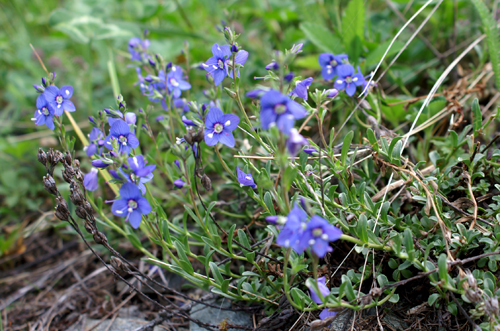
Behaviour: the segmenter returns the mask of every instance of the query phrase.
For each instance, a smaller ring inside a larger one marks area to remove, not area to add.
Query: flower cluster
[[[219,46],[217,43],[212,46],[212,52],[213,56],[208,59],[203,65],[203,67],[214,80],[215,85],[218,86],[223,81],[226,76],[233,78],[233,69],[239,77],[239,67],[244,65],[248,57],[248,52],[243,50],[239,50],[237,46],[235,47],[228,45],[223,45]],[[233,53],[235,53],[233,62],[231,57]]]
[[[323,53],[319,55],[318,61],[322,69],[321,71],[322,75],[325,80],[331,80],[335,78],[334,83],[335,90],[345,90],[346,94],[350,96],[353,96],[358,86],[362,86],[362,90],[365,91],[367,83],[366,79],[370,76],[364,77],[359,67],[358,68],[356,73],[353,66],[348,61],[348,56],[345,54],[336,55],[329,53]]]
[[[290,247],[298,254],[302,254],[309,246],[318,257],[323,258],[327,252],[331,252],[333,250],[328,243],[338,240],[342,236],[342,231],[321,217],[317,215],[312,216],[308,222],[308,217],[305,211],[296,204],[287,216],[286,221],[277,239],[277,244],[284,247]],[[274,220],[274,218],[267,220],[270,221]]]
[[[36,104],[37,111],[35,111],[33,120],[36,125],[46,125],[49,129],[54,130],[55,128],[53,116],[60,117],[64,111],[73,112],[76,110],[74,105],[70,99],[73,94],[73,87],[68,85],[63,86],[59,89],[56,85],[49,85],[45,79],[42,79],[42,85],[34,85],[35,89],[41,94],[37,97]],[[55,73],[51,75],[55,78]]]

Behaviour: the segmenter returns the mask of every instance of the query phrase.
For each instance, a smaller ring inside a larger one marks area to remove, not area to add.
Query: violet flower
[[[352,96],[354,95],[357,86],[362,86],[365,80],[358,67],[358,73],[354,73],[354,67],[349,64],[344,64],[337,67],[337,73],[339,77],[335,80],[334,87],[339,90],[345,89],[347,95]]]
[[[279,234],[277,238],[276,243],[280,246],[286,247],[290,247],[298,254],[302,254],[308,245],[304,245],[300,239],[304,231],[307,227],[307,215],[304,210],[295,205],[287,216],[287,220],[283,228]]]
[[[230,147],[234,147],[235,143],[234,137],[231,131],[235,130],[238,126],[240,120],[237,115],[231,114],[224,114],[219,108],[215,107],[210,107],[205,123],[205,141],[208,146],[214,146],[219,142]]]
[[[105,138],[101,130],[96,127],[93,127],[89,135],[90,144],[87,146],[86,151],[87,156],[90,157],[97,153],[100,155],[102,152],[102,147],[104,144],[104,138]]]
[[[251,173],[245,174],[247,173],[243,172],[237,165],[237,174],[238,182],[239,182],[241,186],[249,186],[254,189],[258,186],[255,183]]]
[[[214,82],[217,87],[224,79],[228,73],[226,61],[228,60],[231,55],[231,53],[229,45],[225,45],[219,46],[217,43],[213,45],[212,50],[213,56],[206,61],[203,65],[204,69],[214,78]]]
[[[342,54],[336,55],[329,53],[323,53],[319,55],[318,61],[322,69],[322,75],[325,80],[330,80],[334,78],[338,73],[337,68],[341,65],[345,63],[348,57],[346,54]]]
[[[323,297],[329,296],[330,292],[326,285],[326,279],[324,276],[322,277],[317,278],[317,285],[320,292]],[[323,303],[319,296],[315,291],[314,287],[310,286],[308,286],[308,288],[310,292],[311,299],[316,303],[320,305],[323,304]],[[328,308],[325,308],[320,314],[319,316],[321,320],[326,319],[324,318],[335,316],[337,313],[329,310]]]
[[[135,184],[131,183],[124,183],[121,187],[119,191],[120,199],[114,200],[112,207],[112,213],[117,216],[122,217],[126,217],[125,221],[129,221],[131,225],[134,229],[138,228],[141,222],[142,215],[146,215],[150,213],[152,209],[147,199],[141,196],[141,192]]]
[[[144,158],[143,155],[135,155],[137,156],[129,157],[128,160],[128,165],[131,170],[136,177],[145,177],[149,175],[155,170],[156,166],[157,165],[147,165],[146,166],[147,162]]]
[[[181,91],[187,90],[191,88],[191,85],[183,79],[182,71],[181,67],[177,66],[172,66],[172,67],[171,71],[167,74],[167,86],[169,91],[173,96],[175,98],[179,98],[181,95]]]
[[[73,93],[73,87],[68,85],[62,86],[61,89],[53,85],[49,86],[45,89],[44,95],[48,103],[48,106],[51,110],[56,116],[61,116],[64,111],[73,112],[76,110],[74,105],[70,99]]]
[[[293,128],[290,132],[289,137],[286,143],[289,154],[293,157],[297,155],[303,146],[308,144],[308,140],[301,135],[299,134],[297,129]]]
[[[292,100],[288,97],[275,90],[270,90],[261,96],[261,111],[260,113],[262,129],[268,129],[273,125],[277,125],[278,129],[285,134],[289,134],[295,123],[295,119],[300,119],[306,116],[307,112],[303,106]]]
[[[179,179],[175,180],[173,184],[178,188],[180,188],[184,187],[185,183],[182,179]]]
[[[329,242],[335,241],[339,239],[343,233],[340,229],[332,225],[327,221],[318,215],[314,215],[308,223],[306,228],[300,238],[301,246],[311,246],[312,250],[318,257],[323,258],[327,252],[331,252],[333,249],[329,246]]]
[[[84,182],[83,182],[85,189],[89,191],[93,191],[97,190],[98,186],[98,171],[96,168],[92,168],[90,172],[84,175]]]
[[[314,78],[310,77],[306,79],[301,81],[296,81],[296,85],[295,89],[291,91],[289,95],[293,97],[299,97],[306,101],[307,101],[308,97],[308,90]]]
[[[37,110],[35,111],[33,120],[36,125],[46,125],[49,129],[54,130],[55,126],[53,121],[54,111],[52,111],[44,95],[45,94],[41,94],[37,97],[36,104]]]
[[[105,138],[104,145],[107,149],[112,150],[113,148],[111,141],[113,139],[117,139],[119,146],[119,152],[123,154],[129,154],[131,150],[139,146],[139,142],[135,135],[131,133],[129,125],[125,121],[119,120],[114,122],[110,129],[110,134]]]
[[[151,42],[147,39],[143,40],[137,37],[136,37],[129,39],[128,48],[129,52],[131,55],[131,60],[143,61],[141,60],[146,57],[145,53]]]

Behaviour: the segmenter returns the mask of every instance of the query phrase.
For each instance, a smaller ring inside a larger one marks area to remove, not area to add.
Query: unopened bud
[[[206,191],[210,191],[212,188],[211,181],[209,177],[205,174],[204,174],[201,179],[201,182]]]
[[[95,125],[97,125],[93,117],[91,116],[88,117],[88,118],[91,123]]]
[[[279,65],[275,62],[272,62],[267,65],[266,65],[265,69],[268,70],[275,70],[279,69]]]
[[[224,29],[223,33],[226,40],[229,44],[233,44],[234,42],[234,34],[232,30],[228,27],[226,26]]]
[[[34,84],[33,86],[38,93],[42,93],[46,90],[45,89],[42,85],[38,85]]]
[[[238,46],[234,44],[231,46],[231,52],[233,53],[237,53],[239,50]]]
[[[165,70],[168,72],[172,67],[173,66],[172,62],[168,62],[170,63],[167,63]]]
[[[230,89],[226,87],[224,87],[225,92],[229,95],[228,96],[232,98],[232,99],[236,99],[237,95],[235,92]]]
[[[49,85],[45,77],[43,77],[41,78],[42,84],[43,87],[47,87]]]
[[[49,77],[52,82],[54,82],[56,77],[56,73],[54,72],[52,72]]]

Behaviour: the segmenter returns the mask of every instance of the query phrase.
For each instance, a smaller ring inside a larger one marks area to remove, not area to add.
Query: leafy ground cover
[[[263,329],[290,328],[296,321],[298,326],[326,327],[343,312],[365,317],[356,321],[358,327],[382,325],[379,315],[393,309],[404,312],[410,328],[460,329],[462,324],[487,330],[498,328],[499,162],[497,104],[500,75],[495,1],[352,1],[321,2],[279,1],[201,2],[192,1],[161,3],[143,1],[11,2],[2,7],[1,60],[0,73],[6,86],[0,93],[2,124],[0,185],[2,222],[0,257],[6,270],[29,262],[22,256],[40,230],[66,242],[85,229],[93,234],[81,236],[102,245],[102,232],[108,238],[104,246],[116,257],[124,256],[128,250],[114,251],[124,239],[132,244],[138,257],[188,279],[193,285],[260,308],[256,323]],[[100,190],[75,203],[73,194],[79,178],[68,180],[59,174],[75,164],[65,161],[55,167],[34,165],[36,147],[68,148],[85,173],[90,173],[90,161],[86,156],[82,139],[55,140],[51,131],[30,123],[37,94],[30,86],[45,75],[29,43],[51,71],[56,71],[58,85],[73,85],[76,123],[61,133],[70,138],[72,126],[90,133],[89,115],[101,129],[118,110],[138,113],[136,134],[146,159],[157,165],[157,173],[147,188],[153,212],[135,222],[119,222],[102,202],[113,199],[118,187],[101,182]],[[151,57],[140,58],[143,69],[161,72],[170,61],[186,72],[191,89],[181,92],[186,101],[197,101],[186,114],[172,110],[168,96],[166,109],[144,97],[127,44],[132,37],[142,37],[146,29]],[[304,105],[304,116],[295,115],[297,135],[285,124],[267,125],[264,116],[265,96],[260,101],[244,97],[245,92],[270,86],[286,94],[305,82],[307,77],[314,77],[305,98],[299,91],[295,100]],[[240,116],[239,129],[224,121],[236,139],[236,149],[212,147],[213,133],[204,136],[204,144],[190,142],[183,123],[210,123],[201,104],[212,102],[225,111]],[[226,42],[235,46],[234,33],[240,34],[234,54],[245,50],[249,54],[234,84],[226,77],[226,91],[214,87],[203,66],[212,53],[212,44],[224,44],[224,26],[232,27],[225,34]],[[301,218],[316,220],[322,230],[343,232],[319,248],[320,237],[307,241],[312,249],[286,244],[294,236],[284,236],[292,218]],[[56,178],[59,196],[71,199],[70,214],[80,216],[87,200],[96,216],[84,216],[85,224],[60,222],[53,211],[54,202],[38,184],[47,171]],[[364,81],[374,78],[367,94],[349,93],[354,73],[330,77],[319,53],[345,54]],[[41,326],[49,326],[54,311],[45,311],[44,319],[26,315]],[[184,151],[174,140],[183,136],[199,154]],[[57,320],[67,324],[70,312],[66,309]],[[3,291],[11,299],[16,293],[14,288]],[[318,313],[336,315],[329,318],[316,319]],[[97,115],[100,110],[116,107],[106,115]],[[376,308],[378,314],[367,316],[367,308]],[[280,318],[291,310],[295,319]],[[321,293],[316,301],[309,291]],[[304,318],[303,310],[315,313]]]

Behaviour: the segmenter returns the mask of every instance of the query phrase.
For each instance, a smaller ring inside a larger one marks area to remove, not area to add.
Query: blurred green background
[[[316,0],[240,0],[236,1],[196,0],[159,1],[147,0],[81,0],[77,1],[51,0],[1,0],[0,5],[0,229],[0,256],[4,255],[23,232],[25,236],[36,229],[33,225],[27,232],[25,226],[45,216],[49,220],[53,215],[41,213],[52,210],[53,206],[40,181],[45,171],[36,162],[37,147],[54,147],[57,143],[45,126],[36,128],[30,120],[33,116],[37,94],[31,85],[38,84],[45,73],[33,54],[30,44],[34,46],[49,70],[57,73],[56,85],[73,85],[75,93],[72,99],[78,109],[74,117],[84,128],[87,124],[87,117],[115,103],[110,81],[109,67],[116,67],[120,89],[132,111],[148,105],[147,101],[134,84],[137,80],[134,66],[128,60],[127,42],[131,37],[141,36],[145,28],[149,30],[152,50],[162,55],[167,61],[184,64],[185,58],[182,52],[186,42],[189,48],[190,64],[194,67],[211,56],[212,43],[225,43],[221,31],[223,21],[243,35],[238,41],[250,54],[243,76],[243,86],[250,90],[253,77],[265,75],[264,67],[272,58],[272,50],[288,48],[300,42],[304,43],[303,52],[291,70],[319,78],[317,55],[325,50],[337,53],[348,52],[351,58],[362,58],[360,64],[365,75],[373,70],[391,40],[404,23],[401,17],[409,19],[426,1],[350,0],[363,3],[362,10],[348,11],[350,1],[332,0],[328,1]],[[437,56],[479,34],[480,22],[474,9],[468,1],[445,0],[421,32],[422,37],[417,37],[392,68],[382,83],[382,87],[392,89],[392,95],[409,97],[427,91],[426,86],[435,81],[444,66],[454,60],[451,52],[446,58]],[[194,68],[191,75],[194,94],[191,99],[203,101],[200,86],[207,87],[204,71]],[[405,119],[406,114],[402,107],[385,111],[384,116],[388,123],[394,127]],[[388,55],[393,55],[400,50],[413,31],[407,29]],[[471,55],[476,63],[486,61],[485,51],[479,46]],[[429,6],[415,21],[416,27],[427,17],[433,6]],[[362,39],[345,42],[358,31]]]

